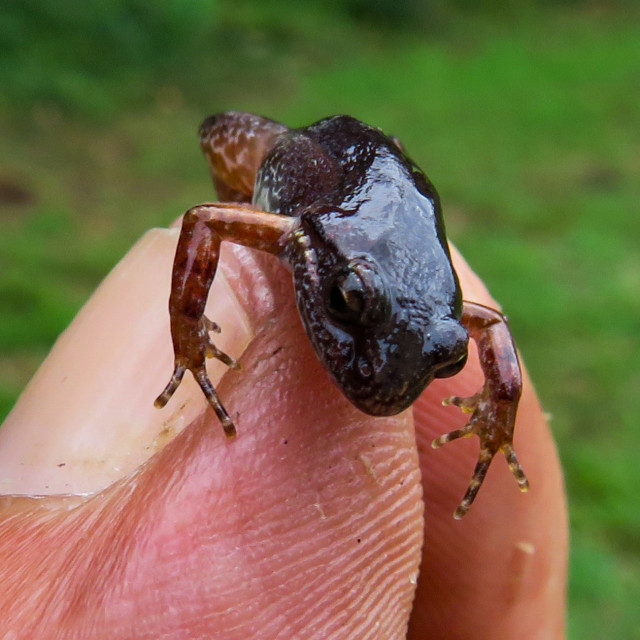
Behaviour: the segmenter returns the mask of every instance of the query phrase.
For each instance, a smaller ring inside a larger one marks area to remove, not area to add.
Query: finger
[[[430,448],[430,440],[442,433],[462,426],[469,417],[452,407],[442,407],[439,400],[450,395],[473,395],[483,383],[477,359],[471,358],[464,371],[453,379],[438,381],[427,390],[415,405],[416,434],[423,478],[426,505],[425,546],[415,607],[411,621],[409,638],[497,638],[528,637],[563,638],[567,544],[567,523],[562,478],[556,451],[543,414],[529,379],[526,375],[515,433],[515,447],[532,485],[529,494],[521,494],[505,462],[498,458],[492,464],[484,484],[469,514],[460,522],[450,517],[463,493],[477,458],[478,444],[472,439],[459,441],[437,451]],[[466,298],[495,306],[480,281],[456,255],[456,265]]]
[[[1,493],[47,494],[96,492],[134,470],[205,409],[206,401],[189,373],[164,412],[153,407],[153,400],[167,383],[174,365],[167,308],[172,260],[179,230],[154,229],[146,234],[105,280],[57,342],[0,430],[0,467],[2,471]],[[253,334],[246,312],[223,275],[214,282],[211,298],[220,316],[225,318],[224,333],[219,337],[218,346],[239,356]],[[223,363],[211,362],[208,370],[215,384],[227,370]],[[176,414],[169,427],[166,420]]]
[[[205,404],[193,421],[146,462],[90,498],[8,499],[0,513],[0,564],[3,568],[0,613],[4,629],[31,637],[199,637],[248,638],[403,637],[411,607],[422,541],[422,504],[418,465],[410,414],[374,420],[353,409],[330,382],[314,356],[295,312],[289,279],[272,259],[260,270],[252,253],[239,251],[228,253],[228,276],[243,307],[248,309],[255,336],[242,357],[244,373],[228,372],[217,389],[238,427],[238,438],[230,444]],[[153,375],[159,361],[150,352],[141,360],[134,340],[128,352],[138,375]],[[183,419],[179,410],[155,422],[168,434],[178,430]],[[120,402],[115,399],[106,410],[115,424],[120,420]],[[92,361],[101,376],[110,377],[110,363]],[[89,322],[113,311],[98,308]],[[56,362],[49,364],[55,384]],[[157,390],[148,389],[150,405]],[[209,312],[224,327],[225,320]],[[170,361],[161,375],[170,372]]]

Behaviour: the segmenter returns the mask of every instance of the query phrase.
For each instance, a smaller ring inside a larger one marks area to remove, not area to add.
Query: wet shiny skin
[[[468,335],[460,324],[461,294],[446,243],[439,199],[433,186],[389,136],[348,116],[337,116],[282,135],[259,169],[253,201],[262,209],[300,217],[300,225],[284,252],[284,259],[293,269],[298,309],[316,353],[345,395],[362,410],[372,415],[391,415],[407,408],[434,377],[454,374],[464,365]]]

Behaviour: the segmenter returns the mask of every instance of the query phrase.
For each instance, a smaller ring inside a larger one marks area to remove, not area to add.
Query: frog
[[[166,405],[189,369],[229,438],[236,437],[236,428],[208,376],[205,361],[212,357],[237,370],[240,362],[216,347],[211,335],[221,328],[204,313],[209,290],[216,275],[222,242],[235,243],[277,256],[291,273],[299,315],[318,359],[345,397],[360,410],[372,416],[391,416],[408,409],[434,379],[453,376],[466,365],[469,339],[475,340],[485,381],[475,396],[444,399],[471,415],[466,425],[433,440],[434,449],[462,437],[479,436],[480,444],[478,460],[467,489],[453,516],[459,520],[469,511],[494,457],[501,450],[522,492],[530,485],[513,447],[514,426],[522,387],[522,376],[517,352],[507,321],[500,311],[463,299],[447,240],[440,198],[431,181],[406,152],[400,140],[349,115],[330,116],[302,128],[291,128],[266,117],[230,110],[204,119],[198,135],[220,201],[193,206],[184,214],[173,265],[169,303],[170,327],[174,353],[174,370],[167,385],[154,403],[159,409]]]

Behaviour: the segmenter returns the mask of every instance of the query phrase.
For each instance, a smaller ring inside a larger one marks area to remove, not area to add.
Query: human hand
[[[237,440],[228,442],[197,386],[187,379],[164,411],[151,406],[172,367],[166,303],[176,231],[153,231],[128,255],[64,335],[0,431],[0,466],[3,470],[2,493],[49,494],[43,498],[6,498],[0,507],[0,611],[3,638],[298,638],[559,638],[563,636],[566,523],[560,467],[540,408],[527,377],[516,430],[516,447],[533,489],[522,496],[502,459],[495,460],[471,512],[460,523],[452,518],[475,464],[477,443],[466,439],[434,452],[431,439],[466,422],[459,410],[440,405],[443,397],[475,393],[483,381],[474,358],[457,377],[434,382],[408,412],[387,419],[362,415],[343,398],[318,364],[297,317],[289,278],[272,258],[225,245],[222,267],[227,278],[216,278],[208,315],[224,328],[216,345],[241,359],[244,371],[227,373],[217,362],[209,368],[220,395],[239,429]],[[456,256],[456,264],[467,299],[492,304],[481,284]],[[59,493],[92,493],[87,496],[59,497]]]

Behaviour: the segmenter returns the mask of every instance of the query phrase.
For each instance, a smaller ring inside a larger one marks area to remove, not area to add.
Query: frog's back
[[[350,116],[338,115],[321,120],[305,128],[289,130],[279,136],[272,149],[266,156],[257,174],[253,202],[266,210],[287,215],[299,215],[301,210],[315,204],[339,207],[356,197],[373,181],[378,182],[400,177],[409,181],[413,180],[414,165],[403,153],[394,140],[378,129],[370,126]],[[375,160],[383,157],[397,165],[398,171],[392,176],[371,172]],[[426,195],[432,196],[431,187]]]
[[[264,161],[258,173],[254,203],[280,214],[299,216],[300,222],[282,256],[292,269],[299,312],[318,356],[334,377],[346,396],[362,410],[377,415],[388,415],[406,408],[437,373],[453,363],[459,368],[466,350],[467,335],[459,326],[461,299],[458,283],[450,261],[437,193],[392,137],[349,116],[334,116],[299,130],[293,130],[282,135]]]

